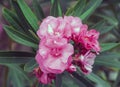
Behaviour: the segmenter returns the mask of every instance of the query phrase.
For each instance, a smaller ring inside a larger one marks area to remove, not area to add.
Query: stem
[[[5,67],[4,73],[3,86],[3,87],[7,87],[7,83],[8,71],[8,67]]]
[[[62,76],[63,75],[60,74],[56,75],[55,83],[56,87],[61,87],[62,85]]]
[[[94,85],[89,81],[85,78],[79,75],[78,73],[74,72],[71,74],[77,79],[87,86],[88,87],[94,87]]]

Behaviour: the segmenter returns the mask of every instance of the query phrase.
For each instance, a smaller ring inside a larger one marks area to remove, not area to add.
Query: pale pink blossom
[[[55,37],[59,37],[70,38],[71,36],[71,28],[67,22],[65,21],[64,20],[62,17],[54,18],[56,17],[49,16],[48,17],[44,19],[40,26],[38,31],[37,32],[37,33],[41,40],[42,38]]]
[[[72,35],[74,35],[78,36],[80,32],[81,26],[83,25],[81,19],[78,17],[68,16],[64,16],[64,19],[66,23],[70,26],[70,27],[69,31],[71,28]]]
[[[95,56],[96,58],[96,53],[99,53],[100,49],[99,42],[98,43],[99,34],[100,33],[95,30],[96,29],[88,30],[88,26],[86,24],[82,24],[82,22],[80,18],[71,16],[57,17],[57,18],[50,16],[48,16],[48,17],[44,19],[39,28],[37,32],[38,37],[42,40],[40,40],[39,48],[37,52],[37,54],[35,58],[37,62],[42,73],[37,76],[39,79],[39,81],[45,84],[50,83],[52,80],[55,74],[59,74],[65,71],[66,70],[70,73],[71,73],[77,70],[76,69],[75,65],[79,66],[85,75],[86,74],[90,74],[88,73],[92,72],[92,66],[94,62]],[[94,53],[92,52],[95,51]]]
[[[93,53],[89,51],[84,55],[80,55],[79,57],[80,61],[79,63],[81,63],[79,65],[81,69],[84,74],[88,74],[92,72],[92,66],[94,63],[94,62],[96,55]]]
[[[62,38],[48,38],[46,39],[42,39],[39,46],[39,49],[36,56],[36,60],[38,63],[41,70],[46,73],[61,73],[66,69],[68,68],[72,60],[72,57],[71,57],[74,51],[73,46],[70,44],[68,44],[66,39]]]

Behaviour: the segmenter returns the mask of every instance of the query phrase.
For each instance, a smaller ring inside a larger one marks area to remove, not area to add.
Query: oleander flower
[[[75,37],[77,36],[74,36],[73,39],[76,43],[78,43],[83,46],[86,48],[84,49],[90,50],[94,50],[97,54],[100,50],[100,48],[98,40],[99,36],[99,32],[94,29],[89,30],[88,32],[87,28],[88,30],[88,26],[86,25],[82,25],[81,28],[79,35],[80,36]]]
[[[52,79],[55,79],[55,74],[51,73],[45,73],[40,70],[40,68],[36,68],[35,67],[34,72],[39,81],[44,84],[47,84],[52,82]]]
[[[51,82],[53,78],[50,76],[55,76],[56,74],[60,74],[64,72],[65,70],[71,73],[75,71],[76,71],[76,69],[75,65],[79,66],[82,71],[85,74],[90,74],[88,73],[92,72],[92,65],[93,65],[96,54],[98,54],[100,50],[100,47],[98,42],[99,32],[93,29],[92,30],[88,30],[88,26],[86,24],[82,24],[82,22],[80,18],[71,16],[57,17],[57,18],[50,16],[48,16],[48,17],[44,19],[39,28],[37,32],[38,37],[42,40],[40,40],[39,48],[37,52],[37,54],[35,58],[37,62],[42,73],[38,75],[37,76],[40,82],[46,84]],[[94,50],[95,52],[92,51]],[[74,43],[71,43],[72,42]]]
[[[66,70],[70,73],[75,72],[76,71],[76,67],[72,64],[70,64],[68,68]]]
[[[80,61],[79,64],[80,62],[80,67],[82,71],[84,74],[88,74],[92,72],[92,65],[94,64],[94,60],[96,56],[95,54],[89,51],[84,55],[80,55],[79,57]]]
[[[77,35],[75,36],[79,35],[82,24],[83,26],[82,22],[79,17],[68,16],[64,16],[64,19],[67,24],[69,24],[70,27],[69,30],[71,29],[72,35]]]
[[[72,60],[72,57],[71,57],[74,51],[73,46],[70,44],[66,42],[68,41],[64,38],[48,38],[46,39],[42,39],[39,46],[39,49],[36,56],[36,60],[38,63],[41,70],[46,73],[54,73],[56,74],[61,73],[66,69],[68,68]]]
[[[60,17],[56,18],[51,16],[48,16],[48,17],[44,19],[40,26],[39,31],[38,29],[37,33],[40,38],[40,39],[50,37],[61,37],[68,38],[68,40],[71,36],[71,26],[63,19],[65,18]]]

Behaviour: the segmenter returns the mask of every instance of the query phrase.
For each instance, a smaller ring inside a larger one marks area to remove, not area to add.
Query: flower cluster
[[[88,29],[87,25],[83,24],[82,24],[81,20],[77,17],[70,16],[58,17],[57,18],[50,16],[48,16],[48,17],[44,19],[40,26],[39,30],[37,32],[38,37],[39,35],[40,41],[39,48],[37,52],[36,59],[37,63],[39,64],[39,68],[35,69],[36,76],[38,77],[39,81],[45,84],[49,83],[54,79],[56,74],[59,74],[65,71],[65,70],[71,73],[71,72],[76,71],[76,67],[74,66],[79,66],[83,73],[85,74],[89,74],[92,70],[92,65],[93,65],[96,54],[98,54],[100,50],[100,47],[98,42],[99,32],[95,31],[97,30],[92,29],[88,31],[87,29]]]

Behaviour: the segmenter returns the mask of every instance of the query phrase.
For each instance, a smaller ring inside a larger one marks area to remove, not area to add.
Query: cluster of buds
[[[97,54],[99,54],[100,48],[98,41],[99,36],[99,32],[98,32],[94,29],[88,30],[88,26],[86,24],[82,24],[82,20],[81,22],[80,18],[71,16],[57,17],[57,18],[50,16],[48,16],[48,17],[44,19],[40,26],[40,27],[37,32],[37,34],[40,39],[39,48],[37,52],[37,54],[35,58],[38,64],[39,64],[39,68],[35,69],[35,71],[36,75],[40,82],[47,84],[49,83],[55,78],[56,74],[60,74],[64,72],[65,70],[71,73],[72,72],[76,71],[76,66],[79,66],[81,70],[84,74],[89,74],[92,70],[92,66],[94,62],[94,60]]]

